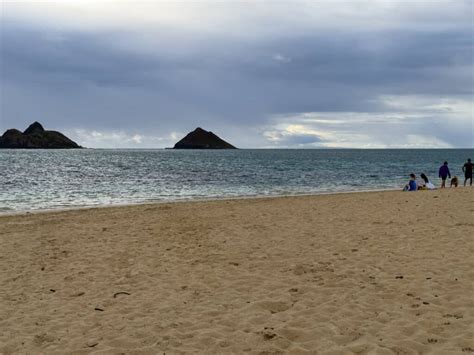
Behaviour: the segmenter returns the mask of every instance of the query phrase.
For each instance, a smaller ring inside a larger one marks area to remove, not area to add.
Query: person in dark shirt
[[[469,178],[470,181],[470,186],[472,186],[473,176],[473,166],[474,164],[472,163],[470,157],[464,165],[462,169],[465,175],[464,186],[466,186],[466,183]]]
[[[439,178],[443,179],[442,180],[441,188],[445,188],[446,186],[445,187],[446,180],[448,177],[451,178],[451,175],[448,167],[448,163],[446,160],[443,165],[439,168]]]

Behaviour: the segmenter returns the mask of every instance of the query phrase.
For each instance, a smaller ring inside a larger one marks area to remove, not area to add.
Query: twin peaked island
[[[23,149],[61,149],[82,148],[78,144],[71,140],[61,133],[56,131],[50,131],[44,130],[43,126],[37,122],[33,122],[23,133],[16,129],[8,129],[0,138],[0,148]]]
[[[40,123],[34,122],[23,132],[16,129],[8,129],[0,138],[0,149],[66,149],[83,148],[61,133],[56,131],[45,130]],[[188,134],[182,139],[176,143],[173,149],[235,149],[237,148],[223,140],[213,133],[200,128],[197,128]]]

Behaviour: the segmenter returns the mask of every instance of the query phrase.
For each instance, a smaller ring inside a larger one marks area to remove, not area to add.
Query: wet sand
[[[473,256],[474,188],[414,192],[374,192],[313,196],[231,200],[131,206],[42,213],[0,217],[0,353],[110,353],[145,354],[190,352],[195,353],[293,353],[364,354],[419,353],[460,354],[474,352],[473,313],[474,260]]]

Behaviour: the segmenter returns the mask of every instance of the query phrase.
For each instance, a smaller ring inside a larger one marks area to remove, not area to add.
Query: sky
[[[240,148],[474,148],[473,115],[474,73],[473,69],[474,2],[467,0],[390,1],[386,0],[322,1],[110,1],[104,0],[16,1],[0,0],[0,133],[9,128],[25,129],[32,121],[39,121],[48,129],[59,130],[83,146],[94,148],[161,148],[171,146],[184,135],[198,126],[211,131]]]

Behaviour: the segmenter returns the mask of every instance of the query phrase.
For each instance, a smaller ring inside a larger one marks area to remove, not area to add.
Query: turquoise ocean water
[[[116,150],[0,150],[0,213],[86,206],[194,199],[319,193],[401,188],[408,179],[408,174],[412,172],[418,175],[423,171],[438,186],[437,170],[444,160],[448,161],[452,174],[462,177],[461,167],[469,156],[474,159],[474,149],[406,150],[362,150],[340,149],[318,150]]]

